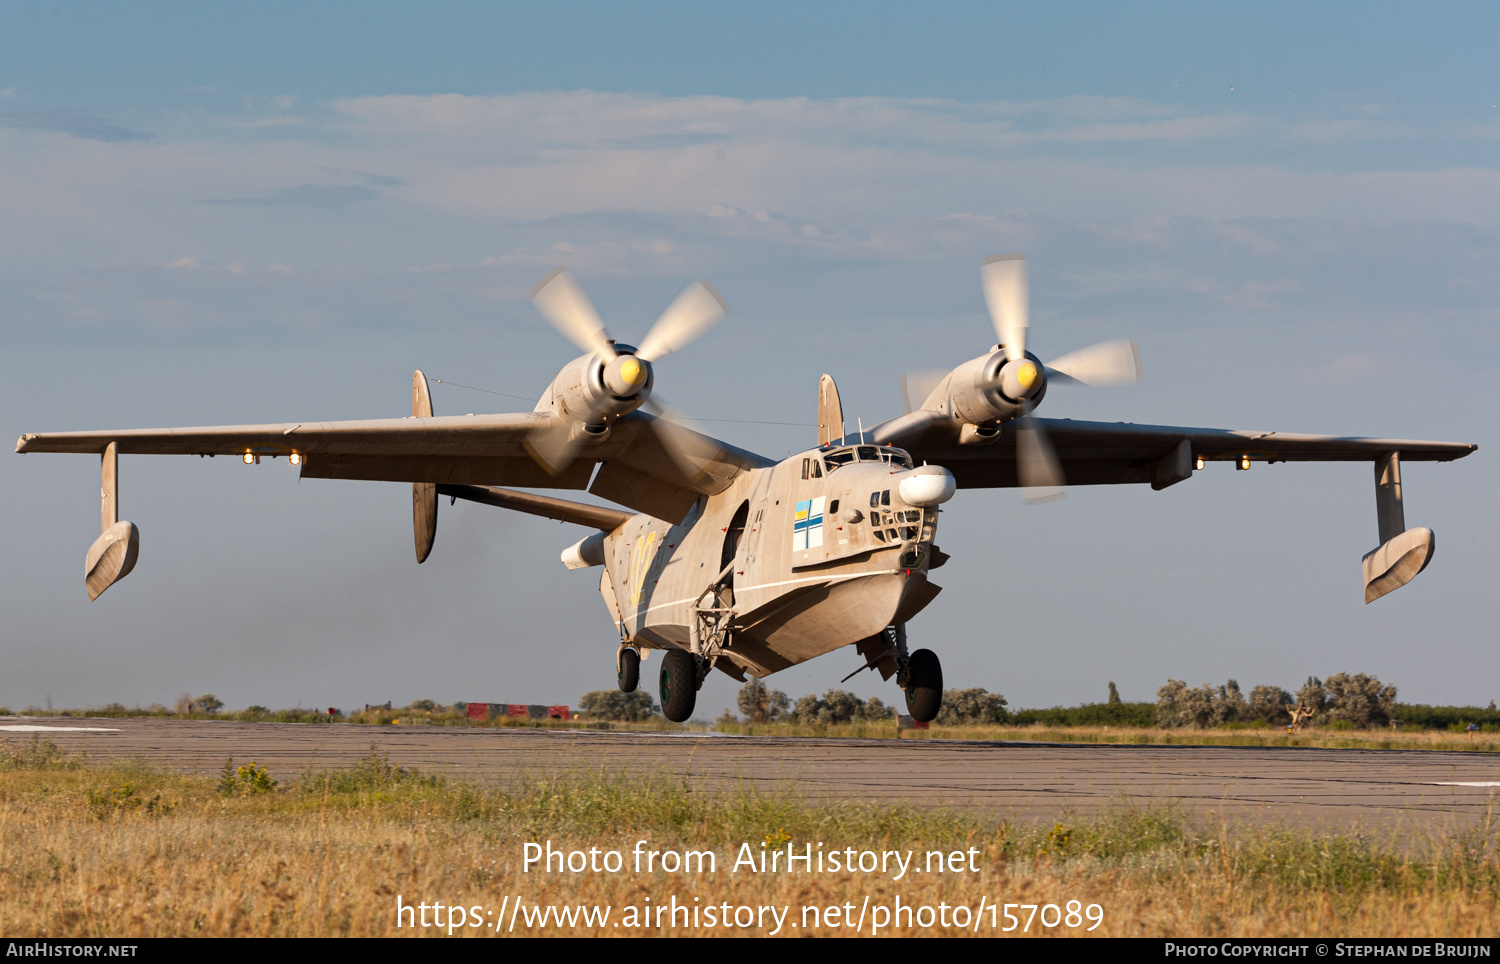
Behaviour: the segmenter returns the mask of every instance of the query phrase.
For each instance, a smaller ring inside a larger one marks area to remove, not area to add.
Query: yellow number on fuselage
[[[644,581],[653,560],[657,534],[652,532],[637,540],[632,554],[631,571],[631,605],[637,608],[643,591]]]

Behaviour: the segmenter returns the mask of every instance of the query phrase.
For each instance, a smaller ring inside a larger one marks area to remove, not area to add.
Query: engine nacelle
[[[617,357],[609,362],[595,352],[576,358],[562,368],[534,409],[593,424],[607,424],[639,408],[650,395],[654,382],[653,366],[647,360],[636,358],[634,346],[616,344]]]
[[[988,355],[973,359],[956,367],[945,380],[947,388],[946,413],[969,424],[982,425],[1019,418],[1037,405],[1045,395],[1047,386],[1043,367],[1039,359],[1028,352],[1024,362],[1007,362],[1004,352],[998,350]],[[1034,373],[1030,373],[1031,388],[1025,398],[1008,396],[1003,387],[1014,383],[1017,396],[1023,395],[1024,382],[1015,376],[1016,372],[1028,363],[1034,366]]]

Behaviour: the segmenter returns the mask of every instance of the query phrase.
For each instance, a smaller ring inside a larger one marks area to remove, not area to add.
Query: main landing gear
[[[639,681],[640,656],[638,650],[623,646],[617,656],[617,678],[619,689],[626,693],[634,692],[637,688]]]
[[[709,661],[688,651],[674,649],[665,651],[659,679],[660,702],[664,716],[672,722],[685,722],[692,714],[696,701],[696,694],[710,668]],[[640,666],[642,659],[639,651],[631,645],[622,644],[617,654],[617,681],[620,690],[627,693],[636,691],[640,681]]]
[[[680,723],[688,720],[694,709],[697,689],[701,686],[707,667],[706,661],[686,650],[672,649],[665,652],[659,680],[659,691],[663,715],[670,721]]]

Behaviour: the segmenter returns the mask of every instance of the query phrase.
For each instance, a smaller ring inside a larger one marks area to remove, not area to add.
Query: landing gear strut
[[[701,684],[703,674],[700,670],[701,658],[685,650],[674,649],[666,651],[660,673],[659,690],[663,715],[672,722],[685,722],[692,714],[695,704],[697,690]]]
[[[898,676],[898,681],[905,691],[907,707],[913,719],[918,722],[929,722],[937,716],[942,706],[943,683],[941,665],[936,654],[925,648],[912,653]]]

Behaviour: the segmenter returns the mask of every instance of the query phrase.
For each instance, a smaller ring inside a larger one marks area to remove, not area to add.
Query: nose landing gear
[[[943,685],[941,664],[937,655],[930,650],[921,649],[912,653],[898,669],[897,680],[905,692],[908,710],[914,721],[929,722],[937,716],[942,706]]]

